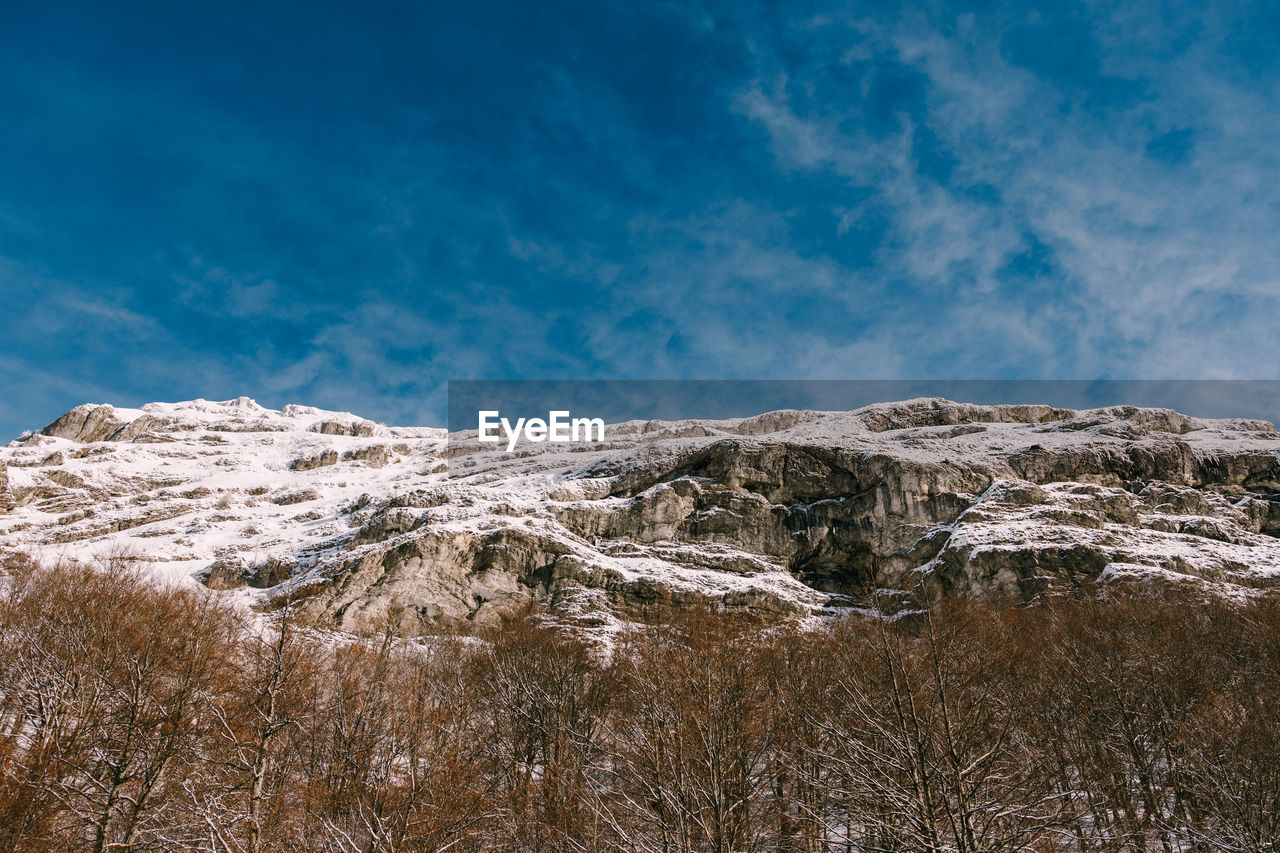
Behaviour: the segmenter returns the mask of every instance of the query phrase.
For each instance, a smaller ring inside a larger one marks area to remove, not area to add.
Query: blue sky
[[[40,426],[74,404],[252,396],[267,406],[301,401],[397,423],[441,423],[446,378],[1280,378],[1280,145],[1280,8],[1276,4],[728,3],[139,3],[63,5],[7,4],[0,39],[0,433]]]

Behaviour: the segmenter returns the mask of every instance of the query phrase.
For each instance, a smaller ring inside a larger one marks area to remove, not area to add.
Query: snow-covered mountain
[[[1182,580],[1235,596],[1280,583],[1280,434],[1264,421],[1195,419],[1167,410],[1122,407],[1078,412],[1041,406],[978,406],[931,399],[881,404],[846,413],[784,411],[727,421],[631,422],[609,427],[604,445],[525,445],[518,453],[482,452],[438,429],[382,426],[352,415],[296,405],[273,411],[243,398],[224,402],[155,403],[136,409],[81,405],[41,431],[0,447],[0,549],[65,560],[123,552],[163,573],[258,597],[301,590],[315,615],[339,628],[368,628],[390,621],[409,632],[434,622],[483,618],[518,600],[537,596],[567,616],[602,625],[650,608],[706,599],[772,614],[817,612],[860,602],[875,589],[1025,600],[1051,589],[1140,576]]]

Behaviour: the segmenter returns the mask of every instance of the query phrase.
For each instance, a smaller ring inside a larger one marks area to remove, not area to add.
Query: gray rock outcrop
[[[87,404],[74,408],[45,427],[40,433],[49,436],[63,438],[82,443],[108,440],[125,426],[124,422],[115,416],[115,409],[109,405]]]

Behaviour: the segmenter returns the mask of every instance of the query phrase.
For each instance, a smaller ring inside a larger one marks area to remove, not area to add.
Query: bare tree
[[[713,611],[696,609],[663,626],[638,633],[619,653],[619,699],[610,727],[620,819],[631,835],[627,840],[634,849],[669,851],[709,850],[718,853],[759,849],[768,837],[767,822],[760,817],[770,778],[765,758],[769,745],[767,680],[759,677],[760,649],[753,642],[754,632],[743,622]]]
[[[589,645],[546,622],[535,610],[514,614],[483,635],[487,643],[473,661],[475,681],[484,704],[490,754],[501,775],[500,785],[505,843],[532,849],[567,851],[600,849],[603,829],[598,819],[600,776],[600,723],[605,713],[610,684],[607,673],[594,656]]]
[[[196,746],[209,724],[208,702],[235,634],[235,622],[227,607],[199,589],[157,584],[137,573],[119,556],[94,569],[60,566],[32,574],[10,602],[11,620],[6,639],[21,638],[29,643],[14,660],[16,679],[9,695],[16,698],[19,717],[9,724],[22,734],[27,773],[38,767],[41,786],[57,805],[58,817],[48,826],[66,845],[101,851],[158,842],[183,831],[177,802],[181,779],[197,760]]]

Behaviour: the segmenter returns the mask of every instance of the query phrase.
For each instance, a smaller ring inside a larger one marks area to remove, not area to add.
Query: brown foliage
[[[239,611],[198,587],[154,583],[117,558],[91,568],[10,562],[0,575],[0,851],[550,851],[957,851],[1280,851],[1280,599],[1228,604],[1164,590],[1042,602],[1030,609],[997,610],[952,600],[882,618],[856,616],[823,626],[759,625],[711,610],[686,611],[634,629],[605,650],[557,627],[536,611],[519,613],[471,638],[342,638],[302,625],[287,604],[266,617]]]

